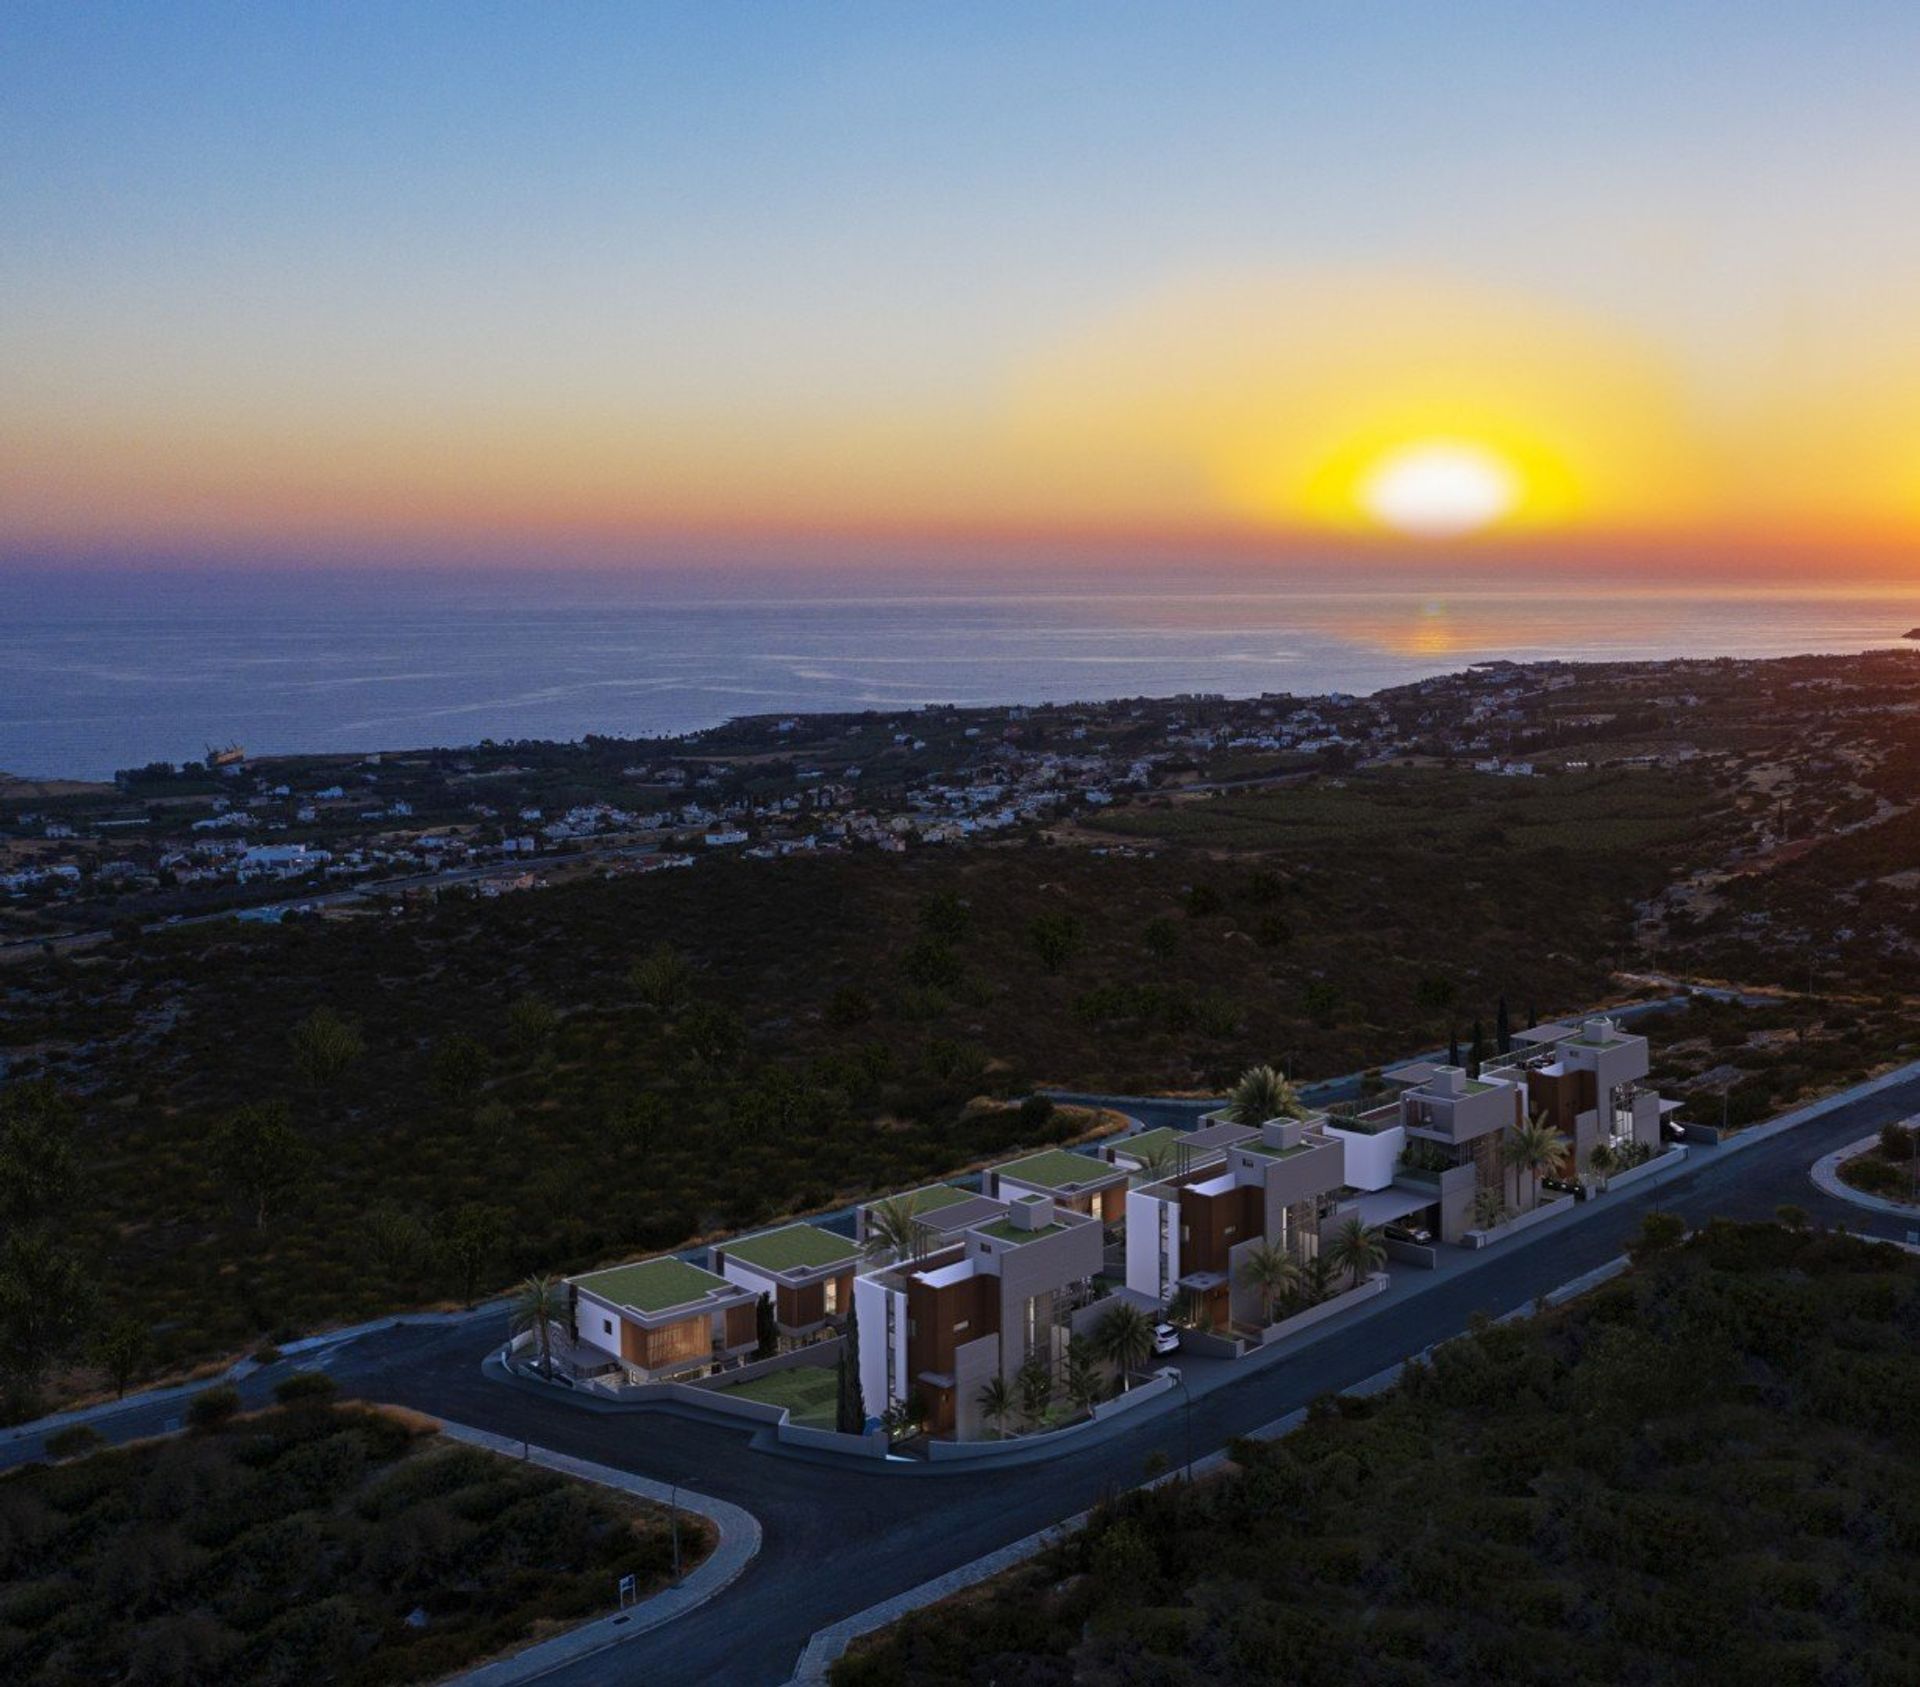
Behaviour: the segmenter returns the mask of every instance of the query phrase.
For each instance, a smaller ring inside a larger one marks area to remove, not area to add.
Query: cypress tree
[[[1482,1022],[1477,1018],[1473,1025],[1469,1062],[1469,1073],[1476,1079],[1479,1075],[1485,1052],[1484,1034]]]
[[[1498,999],[1496,1022],[1496,1051],[1502,1055],[1510,1054],[1512,1047],[1512,1039],[1507,1001],[1503,993]]]
[[[865,1428],[866,1413],[859,1376],[857,1310],[849,1303],[845,1323],[843,1343],[839,1364],[836,1415],[836,1429],[842,1433],[859,1435]]]
[[[1452,1028],[1450,1034],[1448,1065],[1458,1068],[1461,1064],[1461,1053],[1457,1028]]]

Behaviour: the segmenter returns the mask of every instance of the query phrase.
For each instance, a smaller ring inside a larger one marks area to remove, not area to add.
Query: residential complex
[[[857,1367],[865,1416],[881,1419],[904,1407],[930,1435],[971,1441],[986,1432],[993,1382],[1018,1388],[1037,1364],[1061,1382],[1073,1337],[1092,1335],[1120,1299],[1246,1346],[1277,1330],[1273,1272],[1253,1263],[1257,1250],[1274,1249],[1301,1268],[1300,1287],[1279,1298],[1298,1315],[1326,1296],[1324,1260],[1356,1219],[1399,1264],[1434,1266],[1440,1244],[1486,1245],[1577,1190],[1580,1174],[1630,1166],[1658,1151],[1666,1103],[1642,1083],[1650,1069],[1647,1042],[1601,1017],[1527,1030],[1477,1072],[1424,1059],[1385,1072],[1390,1097],[1376,1105],[1287,1113],[1250,1126],[1216,1111],[1186,1131],[1162,1126],[1076,1150],[1053,1148],[986,1169],[977,1191],[958,1183],[927,1186],[857,1208],[849,1233],[798,1221],[711,1246],[706,1269],[667,1257],[573,1278],[576,1352],[607,1377],[631,1384],[733,1370],[757,1346],[762,1303],[785,1350],[834,1337],[857,1314]]]

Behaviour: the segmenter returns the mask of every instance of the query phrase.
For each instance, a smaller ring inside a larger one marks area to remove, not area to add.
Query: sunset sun
[[[1482,530],[1510,514],[1520,501],[1522,486],[1516,470],[1498,454],[1474,444],[1450,441],[1429,441],[1400,448],[1381,459],[1367,474],[1358,489],[1360,503],[1373,518],[1385,526],[1414,537],[1437,538],[1454,537]]]

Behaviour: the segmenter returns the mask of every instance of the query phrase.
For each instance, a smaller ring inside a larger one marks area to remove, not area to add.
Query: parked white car
[[[1171,1354],[1179,1350],[1181,1343],[1180,1332],[1169,1323],[1162,1322],[1155,1325],[1153,1340],[1153,1351],[1155,1355]]]

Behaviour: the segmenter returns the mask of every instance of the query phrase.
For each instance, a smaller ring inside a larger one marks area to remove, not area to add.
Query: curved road
[[[1163,1412],[1054,1463],[1000,1471],[878,1471],[753,1450],[748,1427],[728,1428],[666,1408],[605,1414],[536,1387],[488,1380],[479,1366],[503,1334],[496,1311],[450,1324],[396,1326],[269,1370],[242,1383],[243,1395],[264,1399],[275,1377],[301,1364],[325,1366],[349,1395],[386,1400],[700,1491],[748,1507],[764,1528],[762,1555],[734,1587],[686,1618],[542,1678],[569,1687],[617,1683],[725,1683],[759,1687],[785,1682],[812,1631],[1086,1508],[1104,1493],[1137,1483],[1152,1453],[1178,1464],[1186,1454],[1182,1411]],[[1910,1226],[1825,1196],[1812,1185],[1808,1168],[1820,1155],[1920,1109],[1919,1076],[1743,1148],[1693,1148],[1688,1166],[1669,1182],[1610,1193],[1570,1224],[1541,1227],[1490,1251],[1476,1267],[1353,1320],[1300,1351],[1195,1398],[1190,1414],[1195,1458],[1329,1391],[1347,1387],[1462,1329],[1473,1311],[1507,1312],[1617,1256],[1648,1210],[1672,1210],[1696,1224],[1712,1216],[1769,1217],[1780,1203],[1799,1204],[1819,1221],[1900,1240]],[[96,1426],[117,1440],[177,1426],[179,1400],[137,1400]],[[0,1463],[35,1456],[38,1440],[28,1436],[0,1446]]]

